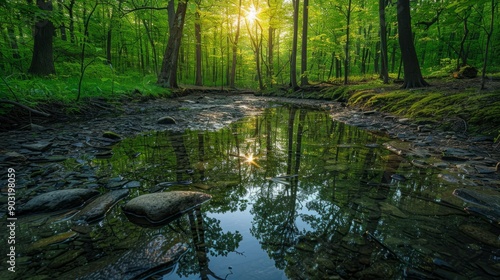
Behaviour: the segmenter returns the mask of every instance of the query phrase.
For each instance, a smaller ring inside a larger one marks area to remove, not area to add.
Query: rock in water
[[[102,269],[80,278],[80,280],[87,279],[91,280],[98,279],[147,279],[156,274],[165,274],[172,270],[175,264],[182,255],[187,249],[185,245],[179,243],[170,248],[161,248],[167,246],[167,239],[162,235],[158,235],[146,244],[142,244],[137,248],[124,253],[116,262],[107,266]]]
[[[120,140],[123,138],[120,135],[114,132],[110,131],[104,131],[102,137],[114,140]]]
[[[174,118],[167,116],[163,117],[162,117],[157,120],[157,123],[160,124],[176,124],[176,122]]]
[[[67,231],[69,232],[64,232],[56,235],[41,239],[37,241],[30,245],[30,251],[39,249],[47,246],[50,245],[58,243],[62,243],[68,240],[72,239],[77,236],[77,233],[73,231]]]
[[[100,196],[84,207],[78,214],[73,217],[73,220],[78,221],[84,221],[90,223],[103,218],[110,208],[123,198],[127,196],[130,190],[127,189],[117,190],[111,191],[105,194]]]
[[[131,200],[126,204],[122,208],[127,217],[131,222],[144,227],[155,227],[167,224],[180,216],[187,211],[197,206],[210,199],[212,197],[207,194],[199,192],[183,191],[170,191],[172,192],[156,193],[142,195]]]
[[[67,189],[63,190],[59,190],[45,193],[37,196],[32,199],[25,204],[21,206],[18,212],[20,214],[24,214],[40,212],[49,212],[54,211],[74,208],[80,206],[89,199],[99,194],[99,192],[95,190],[83,189]]]

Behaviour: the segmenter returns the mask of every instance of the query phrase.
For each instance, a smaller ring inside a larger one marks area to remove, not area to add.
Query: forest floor
[[[407,90],[400,89],[400,84],[394,83],[386,85],[374,80],[353,83],[348,85],[324,83],[305,86],[296,91],[292,91],[287,88],[274,88],[260,92],[249,89],[233,89],[217,87],[206,87],[186,86],[176,90],[165,100],[170,100],[183,96],[195,94],[226,94],[230,95],[249,94],[260,96],[295,98],[299,100],[306,99],[336,101],[346,106],[392,114],[401,117],[408,117],[418,123],[431,123],[445,130],[451,130],[465,135],[470,134],[479,134],[497,137],[500,133],[500,80],[492,79],[487,81],[485,90],[479,90],[481,78],[466,79],[440,78],[427,80],[431,85],[430,87]],[[85,99],[77,103],[59,101],[40,102],[30,111],[20,106],[0,102],[0,132],[9,130],[28,129],[34,124],[74,121],[84,119],[90,119],[106,115],[116,115],[124,112],[126,104],[143,103],[153,100],[164,100],[165,96],[153,96],[134,90],[129,93],[122,94],[114,98],[98,97]]]

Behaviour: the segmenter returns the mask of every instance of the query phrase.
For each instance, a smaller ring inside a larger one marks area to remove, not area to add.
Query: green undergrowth
[[[413,119],[420,123],[436,123],[440,128],[475,134],[482,134],[498,136],[500,132],[500,83],[495,82],[497,75],[491,75],[491,79],[488,84],[486,90],[478,90],[480,79],[468,80],[457,80],[449,77],[428,79],[432,86],[428,87],[409,90],[401,89],[401,84],[392,83],[384,85],[379,79],[372,79],[360,82],[354,82],[348,85],[334,84],[306,87],[296,91],[286,90],[264,92],[263,94],[300,98],[321,99],[333,100],[343,102],[350,106],[357,107],[367,110],[375,110]]]
[[[452,126],[458,122],[464,124],[463,130],[472,133],[488,134],[495,135],[500,131],[500,90],[480,91],[476,89],[452,90],[446,90],[430,87],[428,88],[413,90],[403,90],[399,89],[378,93],[358,91],[350,96],[348,103],[351,105],[367,109],[373,109],[389,113],[414,119],[420,122],[433,122],[438,124],[445,128],[454,128],[447,126]]]
[[[139,76],[135,73],[118,75],[113,73],[108,73],[105,75],[96,71],[87,71],[83,80],[78,101],[78,92],[79,76],[66,76],[63,74],[43,78],[35,77],[27,77],[21,76],[4,78],[4,81],[0,81],[0,99],[6,99],[20,103],[28,106],[34,108],[44,105],[53,104],[57,104],[69,113],[73,113],[78,112],[80,107],[85,108],[89,100],[99,100],[107,102],[119,102],[120,99],[127,98],[154,98],[171,95],[169,90],[156,85],[156,79],[153,75],[145,76]],[[13,105],[0,104],[0,114],[6,113]]]

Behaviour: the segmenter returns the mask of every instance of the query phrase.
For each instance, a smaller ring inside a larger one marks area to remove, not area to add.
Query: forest
[[[2,78],[0,89],[4,99],[15,100],[23,99],[34,100],[55,97],[74,100],[84,96],[96,96],[123,91],[161,92],[168,88],[190,85],[227,88],[246,88],[266,90],[284,86],[293,89],[322,82],[344,84],[378,78],[385,83],[395,80],[404,80],[404,88],[420,87],[428,85],[423,77],[439,77],[460,76],[459,70],[468,65],[482,77],[481,87],[500,70],[500,39],[497,0],[381,0],[377,1],[359,0],[239,0],[225,1],[199,0],[163,1],[159,0],[77,1],[73,0],[37,1],[4,0],[0,2],[0,11],[3,16],[0,22],[0,74]]]

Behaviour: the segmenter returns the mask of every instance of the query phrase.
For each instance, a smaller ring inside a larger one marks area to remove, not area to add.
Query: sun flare
[[[254,157],[253,153],[251,153],[247,156],[243,156],[245,159],[245,163],[247,163],[251,165],[253,165],[260,168],[260,166],[254,161],[258,158],[256,157]]]
[[[259,13],[257,9],[252,5],[248,11],[247,12],[245,18],[250,22],[252,22],[256,20],[257,18],[258,13]]]

